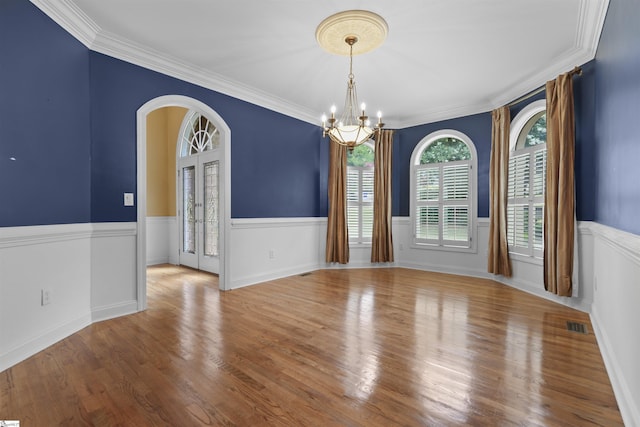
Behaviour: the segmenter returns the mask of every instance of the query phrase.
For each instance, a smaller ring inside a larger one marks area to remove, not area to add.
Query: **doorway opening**
[[[189,155],[181,156],[182,143],[178,140],[175,170],[187,169],[189,175],[194,177],[190,205],[184,205],[184,171],[176,179],[176,222],[180,221],[177,228],[178,233],[169,237],[176,240],[181,253],[185,247],[183,243],[194,243],[196,249],[203,248],[194,256],[203,258],[194,264],[179,254],[177,259],[178,263],[217,273],[220,291],[229,289],[230,277],[230,195],[230,152],[231,133],[228,126],[216,112],[205,104],[195,99],[179,95],[167,95],[150,100],[137,111],[137,256],[136,266],[138,311],[146,309],[147,228],[147,139],[149,135],[147,116],[154,111],[166,107],[182,107],[189,111],[183,122],[179,137],[197,135],[192,141],[196,148],[186,148]],[[214,140],[208,141],[212,148],[204,149],[208,140],[205,134],[207,129]],[[191,210],[181,216],[177,211],[184,211],[185,207]],[[190,223],[191,228],[183,228],[184,221]],[[199,143],[201,151],[197,149]],[[195,255],[186,251],[188,255]]]

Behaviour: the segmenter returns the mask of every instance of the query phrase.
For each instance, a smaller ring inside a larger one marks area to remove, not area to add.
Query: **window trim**
[[[477,151],[475,146],[471,139],[465,134],[459,131],[451,129],[443,129],[433,132],[421,139],[412,152],[410,163],[410,206],[411,240],[410,247],[416,249],[460,252],[473,253],[477,253],[477,225],[478,221],[477,204]],[[437,140],[445,137],[449,137],[458,139],[464,142],[467,146],[471,154],[470,165],[471,170],[470,174],[469,189],[471,198],[470,203],[470,242],[469,246],[451,246],[441,244],[417,243],[415,236],[416,210],[417,206],[416,195],[416,171],[419,164],[422,153],[430,145]]]
[[[525,149],[516,150],[517,143],[524,128],[531,118],[542,111],[546,111],[546,99],[542,99],[530,103],[526,106],[512,119],[510,127],[509,144],[509,159],[511,159],[512,153],[518,151],[523,154],[527,152],[531,153],[535,151],[534,147],[529,147]],[[542,251],[536,250],[531,247],[531,241],[528,253],[512,251],[511,246],[509,249],[510,258],[538,265],[543,265],[543,258],[542,256],[544,249]]]

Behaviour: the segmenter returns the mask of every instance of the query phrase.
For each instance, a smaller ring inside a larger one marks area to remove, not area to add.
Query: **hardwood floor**
[[[94,324],[0,374],[0,418],[21,420],[21,427],[93,425],[98,426],[196,426],[200,425],[277,426],[542,426],[623,425],[587,315],[487,280],[401,269],[324,270],[223,293],[217,290],[217,277],[176,266],[159,266],[148,269],[148,311]],[[587,324],[588,335],[566,330],[567,320]]]

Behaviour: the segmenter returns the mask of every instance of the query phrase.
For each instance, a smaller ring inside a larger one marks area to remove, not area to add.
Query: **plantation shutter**
[[[454,245],[458,246],[463,242],[468,243],[470,235],[470,196],[469,192],[470,182],[470,166],[467,161],[466,163],[450,165],[446,164],[442,166],[443,186],[442,184],[443,198],[443,208],[442,213],[443,217],[442,226],[442,239],[444,245]]]
[[[533,195],[532,199],[533,207],[533,222],[530,227],[533,238],[532,244],[533,246],[533,254],[538,257],[542,257],[544,245],[543,233],[544,225],[544,196],[546,185],[546,166],[547,152],[545,147],[534,152],[534,158]]]
[[[440,166],[421,166],[416,169],[416,209],[414,238],[417,243],[439,243],[440,237],[439,227],[440,219],[439,211],[440,193]]]
[[[538,145],[518,150],[511,155],[509,163],[508,187],[507,224],[507,240],[511,252],[520,253],[525,255],[541,257],[543,249],[543,227],[544,197],[546,174],[546,145]]]
[[[359,172],[357,168],[353,167],[347,167],[347,222],[349,242],[357,241],[359,234],[360,236],[359,211]]]
[[[524,153],[519,155],[512,155],[509,161],[508,188],[507,223],[507,239],[509,247],[513,250],[517,251],[528,248],[528,237],[529,229],[528,225],[529,209],[529,190],[530,168],[530,153]]]
[[[372,238],[373,220],[373,200],[374,196],[373,189],[374,182],[373,167],[368,167],[347,166],[347,215],[349,243],[370,243]]]
[[[373,223],[373,210],[374,188],[374,172],[372,168],[361,169],[361,180],[362,184],[361,191],[361,228],[362,232],[361,239],[361,243],[370,243],[372,239]]]

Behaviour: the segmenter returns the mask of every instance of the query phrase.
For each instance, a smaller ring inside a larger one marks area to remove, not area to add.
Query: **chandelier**
[[[359,104],[353,70],[354,45],[362,38],[364,41],[359,53],[369,52],[379,46],[385,38],[388,30],[386,22],[378,15],[368,11],[352,10],[333,15],[322,22],[316,31],[316,37],[320,45],[326,50],[332,53],[343,54],[347,46],[350,62],[346,96],[343,110],[341,116],[337,119],[335,105],[331,107],[331,116],[322,115],[323,137],[329,136],[331,140],[340,145],[345,146],[351,151],[356,147],[371,139],[375,133],[380,131],[384,125],[381,112],[377,112],[377,123],[372,126],[366,113],[366,103]]]

